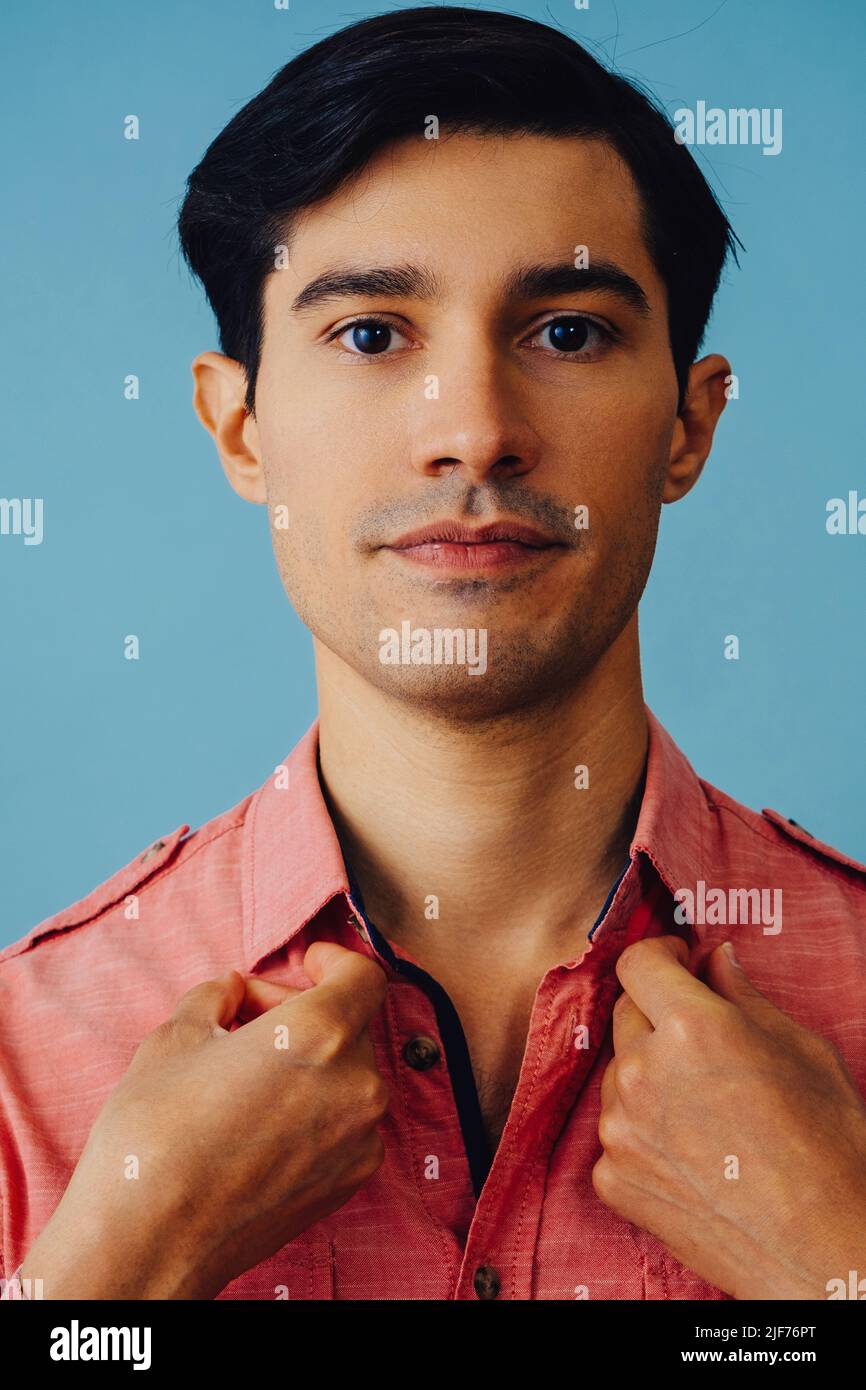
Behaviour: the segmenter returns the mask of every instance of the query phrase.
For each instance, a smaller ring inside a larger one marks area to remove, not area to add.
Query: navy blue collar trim
[[[412,963],[398,958],[387,941],[367,917],[360,888],[344,851],[344,856],[351,897],[361,916],[373,947],[395,971],[424,990],[432,1002],[450,1076],[476,1201],[479,1197],[493,1161],[487,1139],[467,1042],[456,1010],[444,988],[427,972]],[[612,900],[631,863],[629,859],[610,891],[588,936],[589,942],[605,916]]]

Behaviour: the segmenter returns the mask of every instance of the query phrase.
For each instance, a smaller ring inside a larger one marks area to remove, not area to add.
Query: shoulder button
[[[166,845],[166,841],[162,840],[158,840],[140,857],[139,862],[144,864],[156,856],[160,851],[164,849]]]
[[[793,841],[821,858],[832,861],[862,874],[866,874],[866,865],[819,839],[799,825],[794,819],[787,817],[770,808],[763,808],[761,815]]]
[[[803,833],[814,839],[815,837],[792,818],[787,818],[788,824],[792,825],[803,831]]]
[[[116,905],[169,863],[191,827],[185,822],[166,838],[157,840],[146,851],[119,870],[83,898],[38,924],[22,938],[9,944],[0,951],[0,961],[12,956],[22,954],[47,937],[94,920],[104,911]]]

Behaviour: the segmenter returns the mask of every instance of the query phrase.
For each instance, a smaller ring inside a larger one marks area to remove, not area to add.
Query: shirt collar
[[[244,829],[243,874],[244,947],[249,971],[268,955],[286,944],[335,896],[348,893],[348,881],[341,848],[320,787],[318,775],[318,723],[316,719],[291,752],[253,796]]]
[[[710,805],[702,783],[689,761],[646,704],[649,738],[646,781],[637,824],[630,848],[631,859],[640,853],[647,857],[671,894],[678,889],[692,887],[703,874],[712,826],[710,819]],[[699,924],[690,929],[699,940],[703,930]]]
[[[349,879],[340,844],[323,796],[318,775],[318,723],[316,719],[289,755],[252,797],[244,831],[243,874],[244,942],[247,970],[253,970],[265,957],[289,943],[335,896],[350,898]],[[671,894],[701,878],[709,806],[701,784],[690,763],[646,705],[649,734],[646,779],[638,820],[629,853],[633,861],[639,853],[647,857]],[[692,929],[700,937],[701,927]]]

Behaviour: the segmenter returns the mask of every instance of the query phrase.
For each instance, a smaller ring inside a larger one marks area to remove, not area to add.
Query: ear
[[[668,468],[662,499],[665,503],[676,501],[690,491],[698,479],[711,449],[716,424],[727,402],[726,388],[731,369],[728,360],[717,354],[712,354],[693,364],[690,370],[684,404],[675,423]]]
[[[202,424],[214,439],[223,469],[233,489],[244,499],[256,503],[265,503],[267,499],[258,428],[254,417],[248,412],[244,403],[246,388],[246,374],[240,363],[220,353],[209,351],[196,356],[191,368],[194,379],[193,406]]]

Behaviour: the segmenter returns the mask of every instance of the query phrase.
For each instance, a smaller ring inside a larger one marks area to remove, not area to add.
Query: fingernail
[[[733,967],[739,970],[743,970],[737,958],[732,944],[730,941],[726,941],[723,945],[723,949]]]

